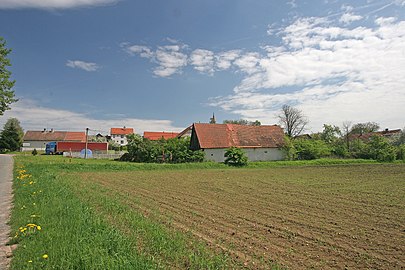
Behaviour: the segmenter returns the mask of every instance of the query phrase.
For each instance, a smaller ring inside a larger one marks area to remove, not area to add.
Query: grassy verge
[[[185,234],[168,230],[162,225],[154,222],[126,206],[119,204],[119,200],[96,187],[92,190],[80,189],[72,187],[71,176],[66,171],[73,172],[85,165],[85,170],[98,170],[101,165],[105,169],[112,170],[105,167],[108,163],[114,164],[112,169],[116,169],[116,163],[110,162],[72,161],[67,168],[65,160],[57,158],[16,156],[16,163],[14,185],[14,208],[12,212],[11,224],[13,232],[13,238],[12,243],[18,243],[12,262],[12,269],[165,269],[169,268],[210,269],[224,268],[233,264],[225,254],[219,254],[210,251],[202,244],[193,240]]]

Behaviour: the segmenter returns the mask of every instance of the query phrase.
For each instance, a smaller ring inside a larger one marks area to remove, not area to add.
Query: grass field
[[[15,204],[11,224],[17,233],[19,227],[33,224],[41,226],[41,230],[29,228],[31,234],[19,235],[14,241],[20,243],[11,265],[13,269],[213,269],[244,268],[275,269],[287,267],[293,269],[400,269],[405,267],[405,164],[345,164],[341,161],[319,161],[312,163],[259,163],[243,169],[235,169],[216,164],[177,165],[133,164],[104,161],[69,160],[58,157],[22,157],[16,157],[16,177],[22,169],[33,176],[15,180]]]

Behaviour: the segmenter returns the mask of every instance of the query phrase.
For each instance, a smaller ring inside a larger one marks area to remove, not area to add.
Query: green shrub
[[[224,155],[226,158],[224,162],[228,165],[241,167],[242,166],[246,166],[248,163],[248,159],[245,153],[242,149],[236,147],[232,147],[227,149]]]
[[[370,158],[382,162],[391,162],[395,160],[396,158],[396,151],[395,147],[391,145],[388,141],[388,140],[383,137],[374,135],[376,136],[371,137],[370,141],[368,144],[368,150]]]
[[[127,161],[147,163],[175,163],[196,162],[200,162],[204,160],[204,153],[201,151],[194,151],[189,149],[190,143],[190,138],[174,138],[166,140],[162,139],[157,141],[154,141],[142,138],[140,135],[135,134],[128,136],[128,143],[127,147],[128,151],[127,155],[122,156],[120,160]]]
[[[400,160],[405,161],[405,144],[402,144],[398,146],[397,149],[397,159]]]
[[[293,142],[290,138],[291,137],[285,136],[284,139],[285,144],[283,145],[282,150],[283,151],[285,155],[285,159],[288,160],[295,160],[297,156],[296,153],[296,149]]]
[[[308,160],[317,159],[322,157],[326,157],[331,155],[331,150],[325,142],[321,140],[308,139],[298,139],[293,141],[295,149],[296,149],[297,159],[304,160]]]

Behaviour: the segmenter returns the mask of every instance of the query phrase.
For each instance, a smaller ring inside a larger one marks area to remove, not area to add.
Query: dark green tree
[[[368,144],[369,154],[370,158],[382,162],[380,161],[387,162],[391,162],[395,160],[397,155],[396,150],[394,146],[390,144],[388,140],[381,136],[376,135],[372,136]]]
[[[235,147],[231,147],[227,149],[224,155],[226,159],[225,159],[224,163],[228,165],[241,167],[242,166],[246,166],[248,163],[248,159],[245,153],[242,149]]]
[[[3,115],[4,111],[8,110],[10,109],[9,105],[12,103],[18,101],[15,97],[14,92],[12,88],[16,82],[14,80],[10,80],[11,72],[7,68],[11,65],[10,61],[7,57],[11,50],[6,48],[6,43],[4,39],[0,36],[0,115]]]
[[[332,125],[324,124],[322,133],[320,134],[320,138],[327,143],[330,144],[334,143],[341,135],[340,127]]]
[[[7,151],[15,151],[19,150],[22,145],[24,133],[22,127],[21,129],[20,122],[15,118],[10,118],[5,124],[3,130],[0,134],[0,151],[4,152]]]
[[[364,134],[378,131],[380,127],[378,123],[372,122],[367,122],[365,123],[358,123],[352,126],[351,130],[350,131],[351,134]]]

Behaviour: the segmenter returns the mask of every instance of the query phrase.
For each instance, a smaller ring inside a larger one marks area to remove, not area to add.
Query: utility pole
[[[86,128],[86,138],[85,147],[85,151],[84,158],[87,159],[88,144],[88,134],[89,128]]]

